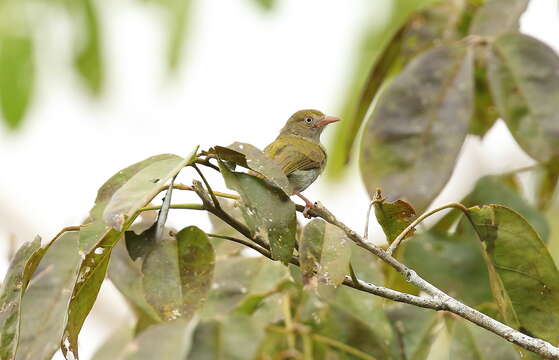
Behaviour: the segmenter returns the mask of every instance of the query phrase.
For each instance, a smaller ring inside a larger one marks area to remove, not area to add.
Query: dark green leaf
[[[512,33],[503,35],[493,43],[489,65],[489,77],[492,93],[499,112],[519,145],[532,157],[541,162],[546,162],[559,155],[559,86],[559,56],[549,47],[538,40],[526,35]]]
[[[530,0],[487,0],[483,6],[477,10],[470,26],[469,34],[487,37],[495,37],[508,32],[518,31],[519,27],[519,19],[526,9]]]
[[[205,300],[211,284],[215,261],[214,251],[206,234],[195,226],[189,226],[176,234],[176,239],[169,238],[161,240],[146,257],[142,265],[144,291],[147,302],[152,305],[162,319],[167,320],[173,320],[179,318],[190,319],[201,306]]]
[[[189,352],[191,344],[191,338],[193,330],[192,325],[185,319],[178,319],[173,321],[157,324],[148,328],[137,337],[125,348],[125,352],[121,358],[124,360],[151,360],[155,359],[176,360],[184,360]]]
[[[398,304],[390,309],[387,314],[391,321],[392,326],[397,337],[396,341],[399,343],[399,356],[395,358],[402,359],[426,360],[430,352],[432,346],[438,335],[438,328],[441,323],[441,316],[437,313],[430,310],[415,307],[403,304]]]
[[[269,159],[262,151],[250,144],[236,142],[227,147],[216,146],[211,150],[222,160],[236,164],[252,170],[262,175],[273,184],[283,190],[286,194],[290,195],[293,193],[289,181],[279,165],[275,162]]]
[[[34,241],[25,243],[19,248],[11,262],[3,281],[0,296],[0,358],[5,359],[14,359],[19,337],[21,313],[21,302],[32,273],[29,269],[29,264],[36,256],[42,256],[41,242],[39,237],[36,237]]]
[[[383,199],[378,199],[374,205],[376,219],[383,229],[389,244],[405,229],[411,224],[416,217],[415,211],[411,205],[401,199],[394,202],[387,202]],[[415,231],[410,231],[406,237],[412,236]]]
[[[418,36],[417,28],[429,28],[428,33],[437,32],[430,27],[437,21],[425,21],[424,17],[430,18],[430,8],[409,20],[410,14],[417,10],[437,1],[435,0],[396,0],[391,3],[392,10],[383,27],[373,20],[367,21],[367,26],[363,31],[361,43],[356,62],[352,67],[352,74],[346,90],[343,94],[347,94],[344,103],[342,111],[342,122],[336,127],[337,131],[333,139],[333,148],[328,161],[327,173],[332,176],[339,176],[348,162],[353,145],[365,116],[381,86],[389,75],[416,55],[417,45],[426,45],[439,36],[438,32],[435,38]],[[444,2],[439,6],[432,8],[452,8],[454,4],[446,5],[452,2]],[[445,13],[444,24],[440,27],[445,27],[452,17]],[[371,12],[377,11],[377,7],[371,2]],[[435,9],[432,13],[439,13]],[[438,22],[436,27],[442,24]],[[426,41],[421,43],[419,39]]]
[[[543,242],[533,228],[517,213],[505,207],[497,205],[485,205],[487,206],[469,208],[468,213],[483,245],[485,257],[490,277],[493,294],[503,317],[508,324],[529,335],[541,338],[552,343],[558,343],[559,335],[556,330],[559,326],[559,273]]]
[[[456,159],[468,129],[468,125],[473,111],[473,74],[472,57],[469,50],[461,46],[451,46],[443,45],[418,55],[406,68],[387,88],[380,98],[377,107],[367,122],[362,141],[360,162],[362,178],[372,198],[379,187],[389,199],[401,198],[411,203],[419,212],[423,212],[444,187],[453,171]]]
[[[96,9],[92,0],[77,0],[72,2],[76,15],[80,20],[75,23],[79,26],[81,44],[79,44],[74,60],[74,65],[90,91],[95,95],[99,95],[102,91],[104,80],[102,57],[102,50],[99,29],[99,23]]]
[[[17,129],[21,124],[31,99],[33,91],[35,79],[35,70],[33,58],[33,44],[30,36],[0,34],[0,107],[5,123],[11,129]]]
[[[219,165],[227,187],[238,192],[241,196],[243,213],[246,222],[253,233],[266,241],[270,244],[272,257],[276,260],[280,260],[286,265],[291,259],[296,241],[295,237],[297,224],[296,222],[295,205],[284,192],[270,185],[262,179],[247,174],[232,172],[220,160]]]
[[[328,223],[321,219],[314,219],[305,226],[301,240],[299,250],[300,251],[299,258],[305,284],[311,284],[312,279],[316,279],[313,285],[314,287],[323,285],[330,286],[338,286],[342,283],[349,271],[349,263],[351,255],[351,242],[342,230],[335,226]]]
[[[60,347],[60,341],[63,336],[66,323],[66,319],[70,300],[76,280],[81,259],[78,253],[78,232],[66,232],[52,244],[43,257],[33,276],[23,297],[21,308],[21,320],[19,342],[16,359],[21,360],[49,360]]]

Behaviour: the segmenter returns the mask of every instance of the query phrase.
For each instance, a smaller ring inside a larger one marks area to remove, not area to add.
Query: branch
[[[541,355],[546,358],[552,358],[559,359],[559,348],[541,339],[528,336],[470,307],[451,297],[421,277],[414,271],[398,261],[387,252],[373,244],[366,242],[354,231],[341,222],[319,202],[314,209],[315,214],[332,224],[337,226],[345,232],[350,239],[363,248],[380,258],[405,277],[407,281],[429,294],[429,297],[412,297],[412,295],[400,293],[390,289],[383,288],[369,284],[360,284],[363,290],[367,289],[380,296],[390,295],[393,300],[436,310],[446,310],[490,331],[523,348]],[[347,277],[344,283],[351,282],[351,278]],[[455,203],[453,207],[458,207]]]

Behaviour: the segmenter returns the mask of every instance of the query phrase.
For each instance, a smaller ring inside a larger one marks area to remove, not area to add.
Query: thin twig
[[[215,234],[211,233],[207,233],[208,236],[211,237],[227,240],[235,242],[241,244],[250,248],[258,252],[264,256],[270,259],[272,259],[271,257],[271,253],[266,249],[258,245],[246,240],[237,238],[230,236]]]
[[[430,216],[436,213],[446,209],[453,208],[459,209],[465,213],[467,212],[467,208],[463,205],[458,203],[452,203],[445,205],[425,213],[418,217],[396,237],[389,247],[386,251],[391,256],[401,242],[408,234],[411,231],[420,223],[425,219]]]
[[[191,165],[196,171],[199,175],[204,183],[210,195],[216,209],[221,210],[221,205],[218,200],[209,183],[205,177],[196,164]]]

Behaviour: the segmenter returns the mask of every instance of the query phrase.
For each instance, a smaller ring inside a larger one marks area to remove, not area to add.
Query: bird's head
[[[320,141],[320,136],[326,125],[341,120],[337,117],[328,116],[317,110],[299,110],[290,117],[280,133],[280,136],[285,135],[295,135],[311,139],[315,141]]]

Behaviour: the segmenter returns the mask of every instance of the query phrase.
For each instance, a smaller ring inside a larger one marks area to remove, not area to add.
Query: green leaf
[[[241,197],[243,213],[246,222],[254,235],[259,236],[270,244],[272,258],[281,261],[286,265],[291,259],[296,241],[295,236],[297,227],[295,209],[295,205],[285,193],[261,179],[247,174],[230,171],[224,163],[220,161],[219,166],[227,187],[238,192]]]
[[[423,232],[406,241],[400,260],[413,269],[427,280],[450,295],[469,305],[474,307],[492,300],[491,289],[488,278],[488,273],[483,258],[482,251],[476,239],[475,232],[463,217],[453,233],[440,233],[435,231]]]
[[[487,0],[483,6],[478,9],[470,25],[469,34],[474,35],[488,37],[495,37],[508,32],[518,31],[519,27],[519,19],[528,6],[529,0]]]
[[[215,262],[215,254],[207,236],[203,231],[191,225],[176,234],[176,240],[171,238],[164,239],[157,243],[151,252],[147,254],[142,266],[143,282],[146,300],[157,312],[161,318],[168,321],[179,318],[190,319],[201,306],[205,300],[211,284]]]
[[[216,146],[210,150],[210,151],[215,153],[221,160],[233,163],[254,171],[260,174],[273,184],[283,190],[287,195],[291,195],[293,193],[289,181],[279,165],[275,162],[267,157],[262,151],[250,144],[236,142],[227,147]]]
[[[529,335],[541,338],[552,343],[559,343],[559,335],[556,330],[559,326],[559,273],[543,242],[535,231],[525,219],[515,212],[505,207],[497,205],[488,205],[469,209],[468,213],[483,245],[484,253],[490,277],[493,294],[503,317],[508,324]]]
[[[124,353],[121,358],[123,360],[151,360],[155,359],[176,360],[184,360],[190,349],[193,326],[185,319],[178,319],[173,321],[157,324],[148,328],[126,346]]]
[[[273,10],[277,4],[277,1],[275,0],[253,0],[253,2],[257,4],[262,10],[269,11]]]
[[[33,49],[33,45],[31,36],[4,34],[0,34],[0,108],[6,125],[11,129],[17,129],[21,124],[32,97],[35,80],[35,71]]]
[[[411,224],[416,217],[415,211],[411,205],[401,199],[394,202],[386,202],[385,199],[378,199],[374,204],[375,214],[377,221],[381,226],[386,236],[388,243],[391,244],[395,238]],[[406,238],[412,236],[414,233],[414,229],[407,234]]]
[[[104,77],[102,59],[102,51],[99,27],[99,22],[96,9],[92,0],[78,0],[71,2],[73,9],[80,20],[75,23],[79,27],[80,37],[78,37],[81,41],[76,52],[74,60],[74,66],[93,95],[99,95],[103,89],[104,81]]]
[[[41,245],[40,237],[36,237],[33,241],[24,243],[18,250],[12,259],[4,279],[0,293],[0,358],[5,359],[13,359],[15,356],[20,331],[21,309],[21,302],[27,286],[33,271],[30,271],[30,265],[35,258],[42,256],[43,252]]]
[[[436,0],[396,0],[391,3],[392,11],[382,26],[374,19],[369,20],[362,32],[356,63],[351,66],[352,74],[344,92],[345,99],[341,113],[343,121],[337,126],[335,136],[332,137],[333,141],[332,149],[327,166],[327,174],[331,176],[340,176],[349,160],[356,137],[366,114],[381,86],[394,69],[405,64],[415,53],[407,57],[400,52],[404,38],[402,32],[409,30],[409,24],[425,24],[430,27],[433,22],[417,21],[415,17],[408,21],[410,14],[425,6],[436,2]],[[371,2],[370,12],[374,15],[378,8],[375,2]],[[408,45],[416,44],[414,37],[416,33],[412,32],[411,40]]]
[[[487,176],[478,180],[474,189],[461,203],[468,207],[479,205],[498,204],[505,206],[514,210],[524,217],[536,230],[541,238],[545,241],[549,238],[550,230],[545,216],[532,206],[524,199],[512,188],[506,183],[502,176]]]
[[[475,110],[470,123],[469,133],[475,135],[482,137],[489,131],[499,117],[498,112],[493,102],[487,76],[486,61],[483,57],[480,60],[481,55],[476,59],[475,70]]]
[[[546,162],[559,155],[559,104],[557,100],[559,96],[559,56],[548,46],[536,39],[526,35],[512,33],[500,36],[492,45],[489,63],[489,80],[493,96],[499,112],[516,140],[526,153],[540,162]]]
[[[397,337],[396,341],[400,344],[399,351],[399,358],[403,359],[426,360],[438,335],[438,328],[441,323],[441,316],[437,313],[430,310],[415,307],[403,304],[399,304],[387,310],[387,314],[391,321],[391,324]]]
[[[418,56],[403,70],[387,88],[378,101],[376,108],[368,120],[363,136],[360,153],[361,176],[372,199],[379,187],[389,199],[401,198],[411,203],[419,212],[423,212],[444,187],[453,171],[456,159],[468,129],[468,125],[473,111],[473,74],[472,57],[470,51],[462,46],[441,45]]]
[[[121,231],[126,223],[130,220],[137,210],[144,206],[156,196],[159,190],[163,185],[177,174],[180,170],[194,161],[196,154],[196,149],[192,154],[184,158],[174,155],[162,156],[160,161],[153,162],[139,171],[118,189],[113,194],[103,211],[103,219],[105,223],[111,226],[116,230]]]
[[[450,332],[450,337],[451,341],[449,349],[449,358],[452,359],[457,358],[465,360],[483,360],[484,358],[477,346],[473,336],[466,324],[462,321],[452,320]]]
[[[169,27],[168,31],[169,35],[167,53],[167,58],[169,69],[172,71],[176,71],[179,67],[182,56],[185,38],[188,31],[192,0],[159,0],[167,10],[168,19],[167,23]]]
[[[346,275],[349,274],[349,263],[351,255],[351,242],[342,230],[335,226],[328,223],[321,219],[314,219],[305,226],[301,240],[299,250],[299,259],[304,281],[307,285],[314,281],[313,287],[319,286],[319,290],[322,285],[338,287],[344,280]]]
[[[78,253],[78,232],[66,232],[52,244],[41,260],[33,276],[23,297],[21,308],[21,316],[19,342],[16,359],[49,360],[60,347],[60,341],[63,336],[66,323],[66,319],[73,288],[76,280],[81,259]]]
[[[264,334],[264,327],[252,317],[246,315],[234,314],[234,315],[226,317],[221,320],[213,320],[202,322],[198,325],[194,333],[191,350],[186,359],[191,360],[236,360],[253,359],[259,343]]]
[[[162,321],[158,314],[149,303],[145,299],[143,284],[143,275],[141,271],[141,261],[133,262],[126,248],[123,243],[118,243],[113,249],[109,265],[108,276],[115,286],[127,300],[130,305],[137,316],[143,319],[148,323],[156,323]],[[129,231],[125,235],[129,237]]]
[[[94,304],[106,273],[112,248],[122,236],[123,227],[132,221],[136,211],[151,201],[157,194],[162,185],[177,174],[183,167],[193,162],[197,151],[197,147],[189,156],[184,159],[174,155],[160,155],[146,159],[145,161],[131,166],[119,172],[102,186],[98,193],[95,205],[91,211],[88,219],[89,223],[81,228],[79,238],[80,254],[83,258],[80,267],[78,279],[74,288],[69,308],[68,319],[61,347],[65,356],[71,351],[74,357],[78,358],[78,336],[85,320]],[[116,223],[106,223],[107,218],[118,222]]]
[[[554,196],[557,192],[557,188],[559,184],[559,157],[553,159],[547,164],[543,166],[541,170],[537,172],[536,198],[538,209],[545,210],[551,206],[554,200]]]

